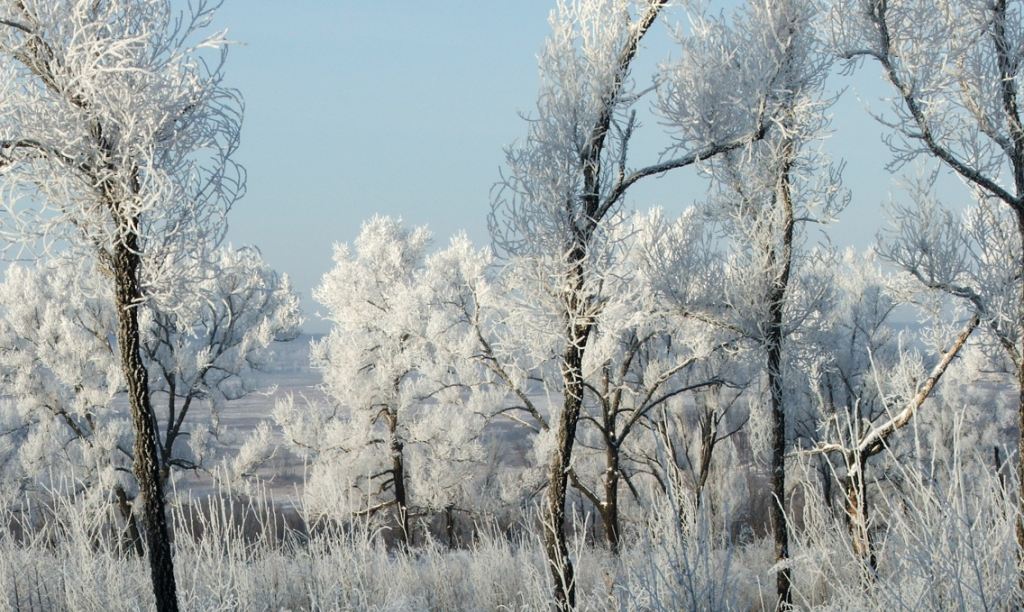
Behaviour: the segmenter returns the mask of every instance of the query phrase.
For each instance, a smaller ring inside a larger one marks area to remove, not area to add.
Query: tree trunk
[[[791,584],[792,580],[791,570],[788,565],[789,557],[788,522],[786,511],[785,457],[786,445],[786,418],[783,394],[782,354],[784,307],[791,272],[794,218],[790,187],[790,169],[795,154],[792,142],[786,142],[786,162],[780,174],[776,196],[776,205],[782,206],[782,229],[781,244],[771,248],[769,261],[780,268],[768,294],[769,320],[766,337],[767,351],[767,373],[771,396],[772,428],[772,472],[771,477],[772,499],[770,516],[774,533],[776,563],[784,564],[777,574],[777,609],[790,609],[792,604]]]
[[[824,455],[819,459],[818,472],[821,479],[822,495],[831,516],[835,517],[835,512],[833,496],[833,476],[830,463]]]
[[[135,437],[134,444],[134,473],[137,479],[143,503],[143,519],[148,547],[151,578],[157,609],[161,612],[177,611],[176,587],[171,548],[164,509],[164,497],[160,476],[155,416],[150,402],[147,371],[140,354],[140,333],[138,321],[138,308],[142,301],[139,279],[141,260],[138,248],[138,239],[134,229],[127,229],[114,248],[112,262],[115,287],[118,323],[117,342],[127,389]]]
[[[392,431],[391,453],[392,457],[392,475],[395,499],[400,527],[400,541],[404,549],[408,549],[411,543],[407,494],[405,483],[403,452],[404,445],[397,438]]]
[[[781,322],[773,322],[769,335],[768,358],[767,362],[769,383],[771,395],[772,431],[771,489],[770,517],[774,534],[776,562],[787,563],[789,558],[788,535],[788,527],[785,504],[786,500],[785,492],[786,488],[785,480],[786,418],[783,402],[781,367]],[[777,609],[788,609],[791,605],[791,569],[786,565],[777,573]]]
[[[866,576],[873,576],[876,569],[876,560],[868,528],[869,509],[866,494],[866,482],[864,476],[866,457],[862,455],[854,458],[854,463],[850,465],[845,484],[846,510],[852,547],[855,554],[861,562],[866,572]]]
[[[581,210],[574,210],[576,203],[571,200],[567,203],[572,220],[573,238],[567,243],[566,260],[568,266],[564,293],[567,343],[563,356],[564,402],[556,433],[558,447],[549,465],[547,528],[545,532],[545,547],[554,584],[556,606],[560,609],[575,608],[575,584],[572,564],[569,558],[564,530],[566,489],[573,445],[584,393],[582,366],[584,351],[593,326],[586,311],[590,301],[585,292],[585,263],[595,230],[609,209],[601,206],[601,157],[616,108],[620,91],[641,39],[655,21],[666,0],[654,0],[631,28],[629,36],[617,59],[617,67],[588,141],[581,152],[583,188],[579,195]],[[609,196],[608,208],[623,196],[625,185],[617,194]]]
[[[1017,354],[1018,360],[1018,421],[1019,431],[1018,460],[1018,518],[1016,528],[1016,534],[1018,549],[1018,565],[1024,568],[1024,338],[1022,338]],[[1024,248],[1024,209],[1017,208],[1018,231],[1021,239],[1022,248]],[[1024,282],[1021,282],[1021,302],[1018,314],[1018,325],[1024,326]],[[1024,569],[1019,577],[1019,585],[1022,592],[1024,592]]]
[[[695,507],[699,508],[702,503],[703,492],[709,475],[714,448],[717,443],[717,431],[715,423],[715,414],[705,406],[705,410],[701,420],[701,449],[699,467],[695,490]]]
[[[445,509],[445,527],[446,537],[449,549],[454,549],[457,547],[456,534],[456,527],[454,514],[452,505],[448,505]]]
[[[568,473],[583,396],[582,363],[585,345],[589,331],[589,325],[572,325],[571,339],[565,351],[563,359],[564,402],[557,429],[557,446],[550,463],[545,536],[545,548],[554,585],[555,604],[561,611],[576,608],[574,572],[568,552],[564,528],[565,518],[565,507]]]
[[[130,551],[139,557],[143,556],[145,552],[143,546],[141,533],[124,489],[120,484],[115,487],[115,495],[117,507],[125,523],[121,541],[126,551]]]
[[[1003,462],[1001,456],[1000,450],[998,445],[993,445],[994,467],[998,478],[1001,496],[1005,499],[1006,488],[1005,477],[1003,470]]]
[[[619,452],[617,444],[608,444],[606,448],[606,472],[604,482],[604,500],[600,508],[606,541],[613,555],[618,555],[620,544],[620,528],[618,498],[619,481],[620,477]]]
[[[585,316],[587,300],[585,293],[584,265],[588,235],[579,237],[567,256],[568,269],[566,277],[566,287],[563,297],[565,301],[566,346],[563,354],[562,375],[564,388],[563,407],[558,421],[556,449],[550,461],[545,532],[545,549],[554,586],[555,606],[560,610],[574,609],[576,605],[574,571],[567,547],[565,529],[565,507],[568,475],[579,417],[584,397],[584,381],[582,367],[585,348],[594,324]]]

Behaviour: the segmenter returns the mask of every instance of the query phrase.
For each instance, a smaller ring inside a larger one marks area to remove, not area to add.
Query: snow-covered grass
[[[289,528],[281,526],[279,517],[267,514],[266,499],[242,503],[218,496],[205,506],[177,506],[174,511],[176,568],[181,607],[191,610],[367,609],[386,610],[435,609],[539,609],[547,603],[546,573],[540,548],[527,534],[511,540],[487,529],[469,550],[449,550],[441,543],[430,541],[407,553],[388,548],[380,534],[363,525]],[[134,610],[151,597],[148,569],[142,559],[121,552],[111,537],[96,537],[93,508],[66,504],[55,510],[45,527],[19,539],[10,530],[0,534],[0,609]],[[594,561],[581,563],[581,588],[596,608],[608,584],[600,572],[608,554],[587,555]]]
[[[266,493],[242,500],[225,492],[199,503],[176,503],[173,509],[177,577],[183,610],[336,610],[536,610],[550,607],[550,585],[538,528],[528,520],[513,532],[480,526],[470,545],[456,550],[428,537],[407,552],[390,546],[370,524],[319,524],[299,510],[297,520],[286,521]],[[980,464],[956,462],[948,468],[904,467],[899,492],[876,496],[874,535],[878,566],[874,573],[852,552],[844,519],[810,492],[793,538],[794,601],[802,608],[888,610],[954,609],[969,610],[1004,609],[1019,597],[1012,486]],[[581,610],[772,609],[774,591],[772,542],[748,533],[734,540],[707,507],[665,498],[634,533],[618,558],[583,539],[587,529],[578,529],[573,543]],[[0,610],[134,610],[151,599],[147,564],[118,548],[111,516],[96,501],[60,499],[31,530],[0,530]],[[3,522],[9,526],[17,517],[11,512]]]
[[[443,528],[418,528],[412,552],[399,550],[379,522],[341,526],[325,522],[304,506],[303,466],[290,458],[287,473],[275,465],[275,480],[242,493],[216,489],[209,479],[181,480],[171,508],[180,603],[187,610],[365,610],[533,610],[550,608],[551,586],[537,520],[524,516],[504,517],[501,527],[459,514],[461,547],[449,550]],[[975,457],[954,443],[954,448],[885,459],[886,480],[869,484],[872,533],[878,564],[874,573],[853,552],[839,495],[830,508],[821,497],[820,481],[799,456],[791,459],[791,490],[795,506],[791,546],[795,604],[809,610],[1007,609],[1020,601],[1015,523],[1017,517],[1014,470],[994,471],[990,457]],[[721,495],[697,508],[686,484],[670,497],[650,492],[655,505],[631,513],[621,557],[615,558],[602,546],[589,517],[576,517],[582,527],[571,530],[581,610],[773,609],[775,589],[774,549],[766,536],[763,479],[755,478],[738,494]],[[0,520],[0,610],[136,610],[152,599],[148,565],[118,545],[119,515],[95,489],[80,496],[56,495],[48,506],[37,497],[20,509],[9,503]],[[308,368],[308,342],[289,344],[293,365],[267,374],[267,384],[278,385],[274,393],[227,403],[222,415],[230,429],[243,430],[267,416],[272,400],[289,392],[309,393],[320,377]],[[741,463],[756,475],[761,473],[746,452]],[[710,489],[730,489],[720,477],[709,484]],[[21,528],[27,515],[34,519],[28,528]],[[73,474],[63,479],[74,490]]]

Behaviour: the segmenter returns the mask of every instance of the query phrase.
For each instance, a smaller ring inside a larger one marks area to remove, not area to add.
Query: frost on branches
[[[1024,244],[1024,127],[1018,102],[1024,49],[1020,2],[1012,0],[958,2],[909,0],[844,0],[833,7],[831,34],[836,53],[848,60],[850,70],[867,61],[876,64],[891,88],[888,111],[877,115],[890,131],[888,142],[894,157],[890,167],[897,169],[914,160],[927,160],[952,172],[962,180],[978,208],[968,232],[963,232],[932,205],[915,196],[926,215],[920,220],[897,210],[898,233],[923,239],[919,243],[900,239],[891,254],[927,287],[969,302],[983,329],[1005,350],[1004,360],[1012,361],[1018,394],[1019,450],[1024,448],[1024,349],[1020,330],[1024,325],[1024,282],[1020,274]],[[1018,503],[1024,505],[1024,453],[1018,452]],[[972,251],[974,237],[987,234],[994,243]],[[1017,545],[1024,551],[1024,520],[1018,518]],[[996,291],[973,285],[980,272]]]
[[[603,302],[607,269],[616,252],[613,229],[615,215],[630,187],[643,179],[702,162],[729,151],[739,150],[764,137],[776,118],[777,104],[787,90],[778,80],[794,57],[801,59],[807,48],[794,42],[807,25],[800,3],[783,3],[781,8],[752,1],[730,21],[697,11],[687,15],[691,32],[678,36],[683,58],[664,68],[654,84],[658,101],[656,110],[674,139],[663,161],[636,168],[630,164],[629,145],[637,125],[634,108],[645,91],[637,88],[630,68],[645,35],[658,20],[667,2],[653,1],[609,0],[598,2],[559,2],[550,19],[552,32],[540,57],[541,89],[525,142],[507,151],[508,172],[501,178],[493,206],[490,229],[497,249],[511,266],[519,266],[535,280],[529,294],[538,317],[556,320],[562,339],[563,404],[552,427],[556,440],[548,464],[546,548],[558,606],[574,607],[574,576],[564,534],[566,492],[585,388],[582,370],[588,343]]]
[[[242,103],[239,93],[222,85],[226,45],[222,35],[205,33],[219,3],[201,0],[178,12],[168,0],[62,0],[54,2],[5,1],[0,4],[0,189],[4,195],[0,234],[12,244],[49,251],[64,250],[76,257],[93,257],[105,271],[113,291],[118,349],[134,429],[133,467],[142,498],[155,605],[162,611],[178,610],[171,544],[166,524],[155,416],[150,400],[146,366],[140,353],[139,309],[149,303],[164,311],[179,303],[181,295],[211,272],[208,259],[223,234],[225,213],[244,191],[244,171],[230,159],[238,146]]]
[[[124,384],[115,343],[116,315],[110,291],[93,263],[61,258],[49,264],[39,263],[32,267],[11,266],[0,288],[0,386],[9,400],[1,409],[7,426],[4,481],[11,491],[50,495],[73,491],[116,504],[122,520],[133,526],[132,506],[139,489],[132,472],[133,435],[124,397]],[[271,270],[254,249],[220,249],[214,253],[215,275],[195,286],[172,313],[146,309],[141,312],[143,357],[150,372],[152,400],[156,408],[161,485],[165,487],[173,474],[182,470],[212,469],[221,449],[217,412],[224,401],[240,398],[257,388],[256,375],[273,355],[272,343],[295,338],[301,321],[297,298],[287,279]],[[134,535],[132,546],[141,546]]]
[[[338,244],[334,257],[335,265],[314,293],[335,325],[328,336],[314,345],[313,364],[322,370],[329,406],[295,406],[292,400],[279,405],[274,416],[293,446],[311,461],[305,497],[315,515],[343,519],[356,516],[391,517],[397,526],[396,538],[407,544],[413,540],[414,518],[454,507],[465,508],[475,489],[474,469],[484,456],[478,438],[482,422],[474,405],[481,376],[470,355],[475,339],[461,315],[473,309],[470,280],[483,274],[488,258],[472,249],[464,238],[456,238],[447,249],[429,256],[430,236],[425,228],[406,229],[398,220],[378,216],[365,223],[352,248]]]
[[[220,2],[201,1],[181,15],[163,0],[123,0],[99,3],[82,0],[64,0],[56,2],[8,1],[0,4],[0,167],[3,176],[5,220],[1,232],[12,244],[73,249],[110,260],[127,230],[135,235],[145,271],[144,291],[148,300],[159,296],[172,302],[188,276],[210,274],[195,257],[223,236],[225,213],[244,191],[244,170],[230,159],[238,145],[242,106],[239,93],[222,85],[227,46],[222,33],[204,34]]]

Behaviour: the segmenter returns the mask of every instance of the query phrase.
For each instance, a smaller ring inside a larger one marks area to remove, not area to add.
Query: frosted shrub
[[[977,610],[1000,609],[1018,597],[1015,500],[1008,493],[1013,483],[1003,483],[979,456],[962,456],[932,472],[911,463],[898,469],[899,488],[881,488],[873,500],[875,511],[871,524],[877,558],[877,570],[869,573],[843,533],[848,528],[844,518],[830,511],[817,496],[808,496],[803,529],[799,530],[798,562],[809,577],[797,587],[804,604],[847,609],[946,609]]]

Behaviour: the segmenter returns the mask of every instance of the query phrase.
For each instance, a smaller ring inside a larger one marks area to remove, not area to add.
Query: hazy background
[[[239,43],[230,53],[227,72],[229,84],[242,90],[247,105],[239,160],[248,170],[248,196],[231,212],[229,241],[258,246],[272,266],[289,274],[303,298],[309,332],[325,332],[328,324],[318,317],[310,292],[331,265],[332,244],[353,240],[362,221],[376,213],[400,216],[411,224],[429,224],[439,244],[461,229],[479,244],[486,243],[490,192],[503,162],[503,148],[527,133],[521,114],[531,114],[538,84],[537,57],[548,31],[547,19],[555,0],[437,0],[429,3],[412,1],[298,0],[284,4],[267,0],[227,0],[215,23]],[[900,190],[884,169],[890,158],[880,127],[864,110],[869,100],[877,110],[884,108],[878,100],[888,93],[876,65],[867,65],[853,77],[833,76],[830,90],[843,95],[833,109],[834,132],[827,145],[834,157],[846,159],[845,182],[854,195],[850,206],[828,233],[835,245],[867,248],[884,222],[883,203]],[[662,206],[674,214],[703,196],[706,185],[693,171],[682,171],[643,184],[631,192],[628,206]],[[641,87],[647,85],[654,67],[674,52],[670,30],[663,21],[648,36],[633,73]],[[654,162],[668,143],[650,116],[631,150],[634,166]],[[737,6],[738,0],[711,1],[715,10]]]

